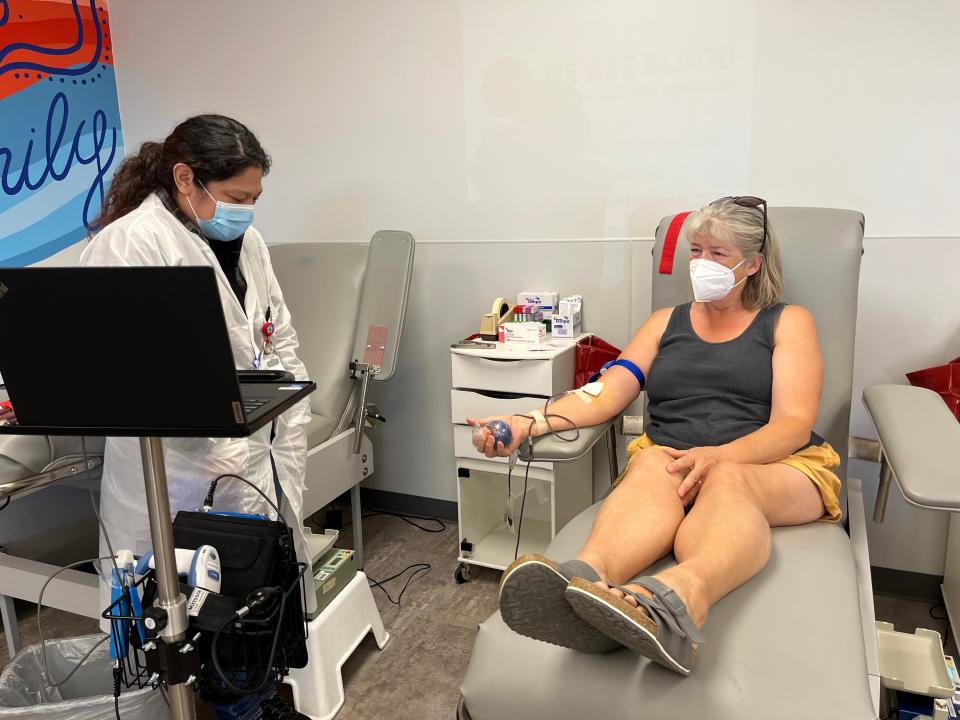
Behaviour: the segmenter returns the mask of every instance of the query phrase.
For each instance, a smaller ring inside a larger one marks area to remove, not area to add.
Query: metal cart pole
[[[167,611],[167,625],[157,634],[164,642],[176,642],[184,639],[188,623],[185,597],[180,593],[175,558],[175,551],[163,450],[162,437],[140,438],[146,496],[152,545],[155,558],[155,568],[158,591],[157,605]],[[196,716],[193,687],[186,683],[168,685],[171,717],[175,720],[195,720]]]

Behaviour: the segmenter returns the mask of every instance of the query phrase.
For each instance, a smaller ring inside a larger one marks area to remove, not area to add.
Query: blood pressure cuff
[[[283,522],[251,517],[221,514],[214,512],[191,512],[179,511],[173,522],[174,547],[193,550],[202,545],[210,545],[217,549],[221,565],[221,595],[243,599],[253,590],[268,586],[284,587],[288,581],[290,569],[296,562],[291,530]]]

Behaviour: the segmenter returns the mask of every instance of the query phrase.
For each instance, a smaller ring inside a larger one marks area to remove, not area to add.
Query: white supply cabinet
[[[524,413],[543,406],[549,397],[572,388],[575,362],[574,341],[566,340],[547,345],[517,346],[498,343],[495,349],[451,349],[452,382],[451,407],[456,461],[460,552],[456,578],[459,583],[469,579],[472,565],[504,570],[518,555],[543,551],[559,530],[593,501],[592,461],[590,453],[574,462],[558,463],[544,462],[516,463],[510,475],[508,458],[487,459],[472,446],[472,428],[466,424],[466,417],[480,418],[492,415]]]

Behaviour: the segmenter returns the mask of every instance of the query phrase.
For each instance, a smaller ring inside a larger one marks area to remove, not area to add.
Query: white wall
[[[423,240],[644,237],[663,214],[737,190],[762,191],[776,204],[830,205],[863,209],[872,234],[912,236],[960,233],[957,163],[960,138],[951,128],[960,111],[960,94],[951,91],[960,66],[960,49],[953,39],[960,11],[954,2],[700,2],[511,0],[311,2],[278,2],[265,14],[262,3],[176,0],[163,3],[119,3],[113,8],[122,106],[129,146],[165,134],[178,118],[210,109],[241,117],[258,132],[277,162],[259,220],[275,237],[362,238],[385,226],[408,226]]]
[[[944,257],[957,258],[960,233],[960,137],[954,127],[960,112],[960,48],[954,40],[960,9],[954,2],[697,2],[530,0],[435,0],[272,3],[170,0],[163,3],[115,3],[112,7],[120,101],[128,149],[166,134],[180,118],[212,110],[236,116],[252,126],[275,159],[256,222],[270,242],[364,240],[380,227],[409,229],[419,241],[414,286],[398,377],[382,391],[388,417],[378,448],[377,487],[445,499],[455,498],[448,420],[448,342],[472,330],[492,297],[536,286],[586,294],[588,328],[623,343],[648,310],[649,238],[660,216],[730,193],[760,193],[776,205],[821,205],[861,209],[867,218],[857,353],[854,433],[872,434],[859,407],[859,388],[877,381],[902,381],[902,372],[960,355],[960,316]],[[945,522],[920,517],[893,497],[889,522],[871,532],[875,564],[924,572],[942,571]],[[945,309],[928,318],[918,311],[925,305]],[[428,443],[417,434],[426,421]]]
[[[651,242],[611,240],[496,243],[425,243],[418,246],[404,332],[395,380],[375,388],[372,395],[388,418],[388,423],[376,431],[377,474],[368,485],[372,487],[456,501],[456,485],[450,405],[451,372],[449,344],[478,330],[481,313],[489,311],[490,302],[497,296],[515,296],[516,292],[556,287],[588,298],[584,311],[584,322],[590,330],[622,348],[631,337],[635,318],[648,316],[650,307],[648,285],[651,263]],[[640,293],[635,292],[637,278],[642,278]]]

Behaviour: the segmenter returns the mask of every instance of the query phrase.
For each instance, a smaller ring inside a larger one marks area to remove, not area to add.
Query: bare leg
[[[612,583],[621,584],[671,551],[679,528],[684,518],[684,510],[677,492],[681,477],[666,472],[666,465],[673,460],[659,448],[649,448],[641,451],[631,460],[624,478],[604,502],[599,511],[587,542],[577,557],[591,565],[601,577]]]
[[[679,564],[657,575],[658,579],[674,589],[684,601],[695,624],[702,627],[710,606],[761,570],[769,559],[771,548],[770,526],[802,524],[818,520],[825,512],[817,487],[797,469],[783,464],[749,465],[722,463],[714,468],[707,477],[691,511],[682,522],[676,535],[674,550]],[[632,590],[647,594],[646,590],[637,586],[628,586]],[[620,597],[619,591],[610,590]]]

